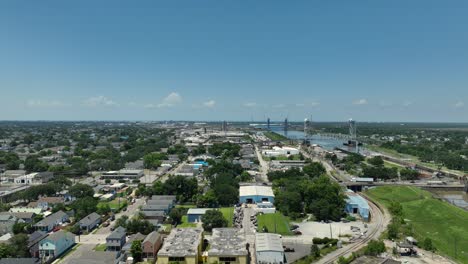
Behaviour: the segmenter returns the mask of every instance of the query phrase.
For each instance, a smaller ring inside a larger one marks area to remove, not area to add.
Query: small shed
[[[201,218],[206,212],[207,211],[212,209],[206,208],[190,208],[187,213],[188,221],[188,222],[193,223],[201,222]]]

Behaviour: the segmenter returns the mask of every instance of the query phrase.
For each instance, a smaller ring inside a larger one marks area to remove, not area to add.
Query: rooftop
[[[191,208],[187,211],[187,215],[194,214],[198,215],[203,214],[205,214],[207,210],[212,210],[214,209],[206,208]]]
[[[171,256],[175,257],[196,256],[198,253],[198,246],[202,239],[202,234],[203,230],[199,228],[177,228],[172,230],[168,237],[166,238],[162,248],[158,253],[158,256]]]
[[[284,252],[282,242],[279,235],[278,234],[264,233],[258,233],[257,232],[255,241],[256,247],[256,251],[271,251]]]
[[[273,191],[271,187],[267,186],[240,186],[239,189],[239,195],[242,196],[267,196],[274,197]]]
[[[239,229],[235,228],[214,228],[213,231],[210,243],[210,248],[208,252],[208,256],[234,256],[247,255],[246,241]]]
[[[120,226],[114,230],[106,239],[121,239],[123,235],[124,237],[126,234],[126,229]]]

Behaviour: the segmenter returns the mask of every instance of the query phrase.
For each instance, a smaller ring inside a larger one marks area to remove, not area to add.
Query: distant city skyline
[[[468,2],[415,1],[366,2],[297,1],[293,2],[273,1],[205,1],[151,2],[85,1],[74,2],[52,1],[8,1],[0,3],[0,120],[156,120],[257,121],[266,119],[299,121],[312,116],[313,121],[345,121],[352,118],[361,122],[468,122],[468,6]]]

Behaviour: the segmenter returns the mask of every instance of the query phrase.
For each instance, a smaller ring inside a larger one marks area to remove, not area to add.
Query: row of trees
[[[269,179],[273,181],[273,185],[275,192],[275,205],[282,213],[296,219],[303,213],[311,213],[319,220],[339,220],[343,215],[343,210],[345,206],[345,197],[340,186],[336,183],[332,182],[329,177],[325,175],[325,170],[320,163],[312,163],[307,166],[311,169],[302,172],[297,169],[290,169],[284,172],[270,172],[268,175]]]

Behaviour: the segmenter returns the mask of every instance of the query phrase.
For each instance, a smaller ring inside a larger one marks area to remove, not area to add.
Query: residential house
[[[144,258],[153,259],[155,259],[158,252],[161,247],[162,243],[162,238],[161,234],[155,231],[154,231],[149,234],[145,238],[142,243],[143,255]]]
[[[14,216],[19,219],[20,219],[26,223],[32,223],[36,214],[32,212],[16,212],[14,213],[10,213]]]
[[[37,214],[35,215],[42,214],[43,210],[42,208],[38,208],[22,207],[13,207],[11,208],[10,208],[9,212],[14,213],[27,212]]]
[[[0,213],[0,235],[2,235],[13,232],[13,228],[14,224],[18,221],[18,218],[8,212],[4,212]]]
[[[246,245],[247,245],[244,234],[239,229],[235,228],[214,228],[212,234],[210,242],[210,248],[208,251],[208,263],[219,263],[242,264],[247,264],[247,259],[248,253]]]
[[[65,202],[65,201],[64,197],[40,197],[37,202],[37,207],[43,208],[45,210],[49,209],[58,204],[64,204]]]
[[[38,258],[39,256],[39,242],[41,241],[49,235],[45,232],[40,231],[36,231],[29,235],[28,240],[28,245],[29,251],[32,257]]]
[[[96,227],[101,223],[101,216],[95,212],[93,212],[79,221],[79,225],[81,229],[82,230],[86,230],[84,231],[89,232]]]
[[[114,230],[106,239],[107,251],[121,251],[122,247],[125,245],[126,239],[126,232],[125,228],[119,226],[119,227]]]
[[[131,249],[131,244],[132,246],[133,241],[143,241],[146,237],[147,236],[140,233],[137,233],[135,234],[130,235],[128,239],[123,247],[121,251],[125,254],[129,254]]]
[[[74,246],[75,242],[75,235],[69,232],[62,230],[56,232],[49,235],[45,238],[39,242],[39,256],[44,262],[48,262],[53,260],[60,256],[64,253],[69,249]]]
[[[176,262],[186,264],[197,264],[201,259],[200,255],[201,251],[203,236],[203,230],[200,228],[176,228],[171,230],[171,232],[167,238],[166,238],[162,247],[157,254],[158,264],[165,264],[172,263]]]
[[[62,211],[58,211],[58,212],[48,216],[37,223],[33,226],[39,231],[51,232],[55,227],[56,227],[64,223],[69,221],[69,217],[66,213]]]

